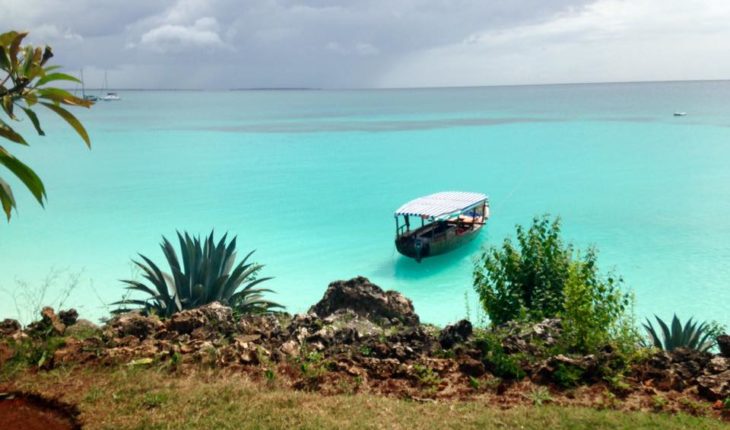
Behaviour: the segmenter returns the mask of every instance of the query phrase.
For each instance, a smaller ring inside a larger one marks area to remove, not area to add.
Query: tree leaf
[[[33,170],[3,149],[0,149],[0,163],[10,170],[28,189],[42,206],[44,205],[44,199],[46,195],[44,186],[41,180]]]
[[[17,32],[15,31],[11,31],[0,34],[0,46],[9,46],[15,38],[17,36]]]
[[[10,61],[7,53],[4,47],[0,45],[0,69],[6,70],[10,68]]]
[[[78,120],[75,116],[65,109],[61,107],[54,104],[45,102],[40,103],[57,113],[60,116],[70,125],[74,128],[79,135],[84,141],[89,148],[91,145],[90,139],[86,130],[83,126]]]
[[[27,143],[21,135],[14,131],[11,127],[1,120],[0,121],[0,136],[5,138],[16,143],[24,145],[29,145]]]
[[[68,91],[57,88],[41,88],[36,90],[40,98],[44,98],[59,103],[86,107],[90,107],[92,104],[91,102],[74,96],[70,93]]]
[[[54,56],[52,49],[50,46],[45,46],[44,48],[42,57],[40,63],[41,66],[45,65],[45,64],[48,60]],[[54,66],[57,68],[60,66]],[[47,73],[48,69],[46,69]]]
[[[49,82],[60,80],[70,81],[78,83],[82,83],[79,79],[73,76],[63,73],[51,73],[47,74],[38,80],[35,85],[37,87],[41,86]]]
[[[20,33],[16,33],[13,41],[10,46],[10,52],[9,52],[11,63],[11,65],[14,69],[17,62],[17,55],[19,50],[20,44],[25,37],[27,36],[28,32],[24,32]]]
[[[41,128],[40,123],[37,116],[34,111],[28,108],[22,108],[33,124],[35,128],[39,135],[44,136],[46,136],[44,132]]]
[[[11,217],[11,212],[15,205],[15,200],[10,186],[4,180],[0,179],[0,202],[6,215],[8,222]]]
[[[2,107],[6,114],[13,120],[17,120],[17,118],[14,114],[13,109],[14,108],[13,97],[9,94],[8,94],[2,97],[2,99],[1,104],[2,102]]]

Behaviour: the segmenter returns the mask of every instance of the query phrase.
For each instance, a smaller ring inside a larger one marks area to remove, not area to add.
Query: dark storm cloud
[[[475,32],[491,28],[505,28],[547,18],[570,8],[578,8],[587,2],[580,0],[545,1],[541,0],[486,1],[482,0],[415,0],[398,1],[376,0],[354,1],[317,0],[304,1],[290,0],[185,0],[173,1],[151,0],[0,0],[0,27],[29,29],[34,41],[54,44],[60,62],[70,68],[89,67],[88,75],[108,68],[118,85],[146,87],[203,87],[305,86],[312,87],[373,85],[376,76],[405,54],[459,41]]]
[[[107,69],[114,86],[156,88],[347,87],[521,83],[590,79],[593,74],[607,80],[634,76],[626,64],[616,66],[618,73],[607,73],[604,64],[617,64],[617,59],[648,68],[640,72],[662,76],[666,60],[653,58],[652,53],[661,51],[663,41],[677,33],[678,24],[695,29],[697,22],[724,21],[728,7],[721,0],[509,0],[365,0],[359,1],[319,0],[0,0],[0,28],[21,28],[30,30],[34,41],[53,44],[59,62],[72,69],[85,68],[87,80],[98,83]],[[707,28],[696,29],[704,38],[694,39],[686,55],[697,57],[713,46]],[[679,58],[675,71],[699,63]],[[672,52],[682,53],[682,41],[672,46]],[[586,56],[597,57],[591,62],[582,61]],[[705,9],[706,16],[692,17]],[[662,64],[652,72],[650,64]]]

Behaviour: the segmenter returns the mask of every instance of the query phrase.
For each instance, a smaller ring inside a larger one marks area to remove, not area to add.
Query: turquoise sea
[[[12,148],[21,159],[33,166],[46,182],[49,199],[43,210],[23,188],[15,187],[20,207],[10,223],[0,222],[0,288],[6,291],[25,285],[37,287],[53,267],[66,274],[81,272],[81,282],[66,303],[93,320],[106,314],[104,304],[122,296],[121,278],[132,277],[130,261],[138,251],[159,261],[161,235],[172,237],[177,229],[205,234],[211,230],[238,235],[240,252],[256,248],[255,259],[266,265],[263,275],[276,276],[268,285],[290,312],[304,311],[319,299],[330,281],[364,275],[386,289],[396,289],[413,299],[417,311],[426,322],[442,324],[464,317],[469,306],[473,318],[476,304],[471,285],[472,261],[482,246],[496,245],[536,215],[547,213],[562,216],[565,238],[582,248],[596,244],[603,269],[615,269],[635,293],[637,315],[671,317],[671,313],[730,323],[730,81],[395,90],[184,92],[122,91],[122,102],[101,102],[89,111],[78,112],[93,138],[93,150],[87,150],[69,128],[45,114],[47,137],[33,137],[31,148]],[[459,251],[418,264],[395,253],[393,211],[406,200],[441,190],[481,191],[491,196],[492,218],[479,239]],[[0,292],[0,318],[17,316],[12,298]],[[49,302],[64,288],[65,274],[49,288]],[[687,111],[686,117],[673,117],[674,111]]]

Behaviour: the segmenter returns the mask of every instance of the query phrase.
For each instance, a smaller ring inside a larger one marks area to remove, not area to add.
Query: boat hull
[[[417,230],[411,234],[399,237],[394,241],[398,252],[405,256],[416,259],[419,263],[424,258],[441,255],[454,250],[476,238],[482,229],[482,225],[477,225],[474,228],[458,234],[456,229],[448,229],[440,236],[432,237]]]

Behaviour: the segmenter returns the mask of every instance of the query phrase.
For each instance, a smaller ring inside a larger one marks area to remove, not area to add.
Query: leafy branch
[[[76,131],[89,148],[91,143],[88,133],[79,120],[62,105],[71,106],[89,107],[94,103],[77,97],[62,89],[46,86],[52,82],[61,81],[80,82],[76,77],[57,71],[60,66],[46,66],[47,62],[54,56],[50,46],[36,47],[30,45],[20,46],[27,33],[11,31],[0,34],[0,72],[6,75],[0,79],[0,107],[9,120],[0,118],[0,137],[13,143],[28,146],[26,139],[12,127],[10,121],[22,121],[15,113],[22,111],[31,122],[39,136],[45,136],[34,107],[43,106],[58,115]],[[7,149],[0,145],[0,164],[10,171],[31,193],[42,207],[45,203],[46,193],[44,183],[33,170],[10,153]],[[11,186],[0,176],[0,203],[8,220],[10,220],[12,211],[17,205]]]

